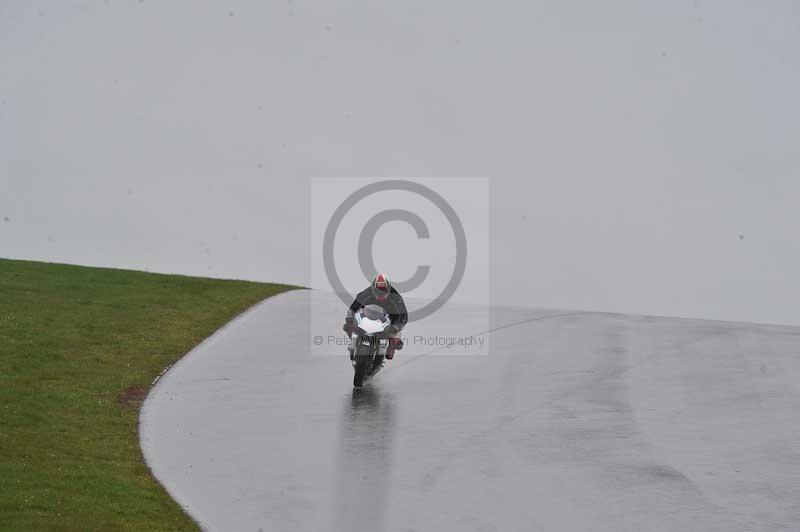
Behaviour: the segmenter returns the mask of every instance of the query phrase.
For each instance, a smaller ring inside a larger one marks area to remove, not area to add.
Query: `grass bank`
[[[151,476],[138,446],[137,423],[139,406],[156,375],[236,315],[262,299],[294,287],[238,281],[231,281],[0,259],[0,531],[151,531],[194,530],[198,529]]]

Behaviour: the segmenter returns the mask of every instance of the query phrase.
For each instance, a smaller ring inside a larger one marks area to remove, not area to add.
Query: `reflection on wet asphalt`
[[[495,309],[494,323],[501,328],[492,337],[490,356],[445,356],[406,349],[361,391],[352,391],[352,370],[343,347],[329,356],[311,356],[305,347],[309,304],[331,322],[315,325],[334,332],[340,326],[341,304],[334,296],[305,292],[280,295],[239,319],[183,360],[160,381],[143,406],[141,429],[143,450],[150,466],[171,494],[209,531],[441,531],[588,530],[606,532],[718,532],[800,530],[800,429],[795,412],[800,411],[800,330],[793,328],[604,314]],[[464,327],[464,335],[476,332],[466,310],[409,325],[421,334],[432,334],[439,327]]]
[[[342,404],[341,429],[334,484],[336,500],[335,509],[335,530],[384,530],[384,516],[388,500],[392,450],[394,439],[394,407],[391,395],[374,386],[369,385],[361,389],[353,390],[352,395]]]

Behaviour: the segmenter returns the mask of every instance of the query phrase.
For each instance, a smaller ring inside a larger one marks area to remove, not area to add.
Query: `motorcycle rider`
[[[354,328],[354,315],[359,309],[371,304],[379,305],[388,313],[392,324],[387,331],[389,343],[385,356],[386,360],[392,360],[396,350],[402,350],[403,344],[400,333],[408,320],[408,313],[403,298],[392,285],[387,275],[379,272],[374,278],[370,286],[357,295],[347,311],[343,329],[350,337]],[[353,357],[352,346],[349,353]]]

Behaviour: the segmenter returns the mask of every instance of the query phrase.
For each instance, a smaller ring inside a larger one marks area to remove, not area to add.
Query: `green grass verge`
[[[192,521],[155,481],[142,459],[137,432],[139,406],[153,379],[164,369],[236,315],[262,299],[294,287],[238,281],[230,281],[0,259],[0,531],[147,531],[198,530]]]

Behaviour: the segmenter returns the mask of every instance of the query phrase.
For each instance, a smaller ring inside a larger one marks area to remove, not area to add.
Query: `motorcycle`
[[[388,334],[391,323],[388,313],[379,305],[367,305],[354,314],[354,327],[351,336],[351,360],[354,370],[353,387],[360,388],[368,380],[378,373],[382,367],[388,344]]]

